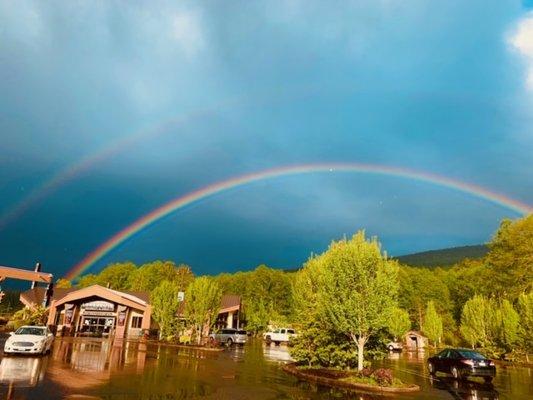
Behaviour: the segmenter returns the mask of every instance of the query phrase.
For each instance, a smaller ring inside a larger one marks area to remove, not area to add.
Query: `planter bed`
[[[406,384],[400,387],[371,385],[364,383],[349,381],[349,377],[354,376],[352,372],[322,368],[309,369],[299,368],[296,364],[292,363],[283,366],[282,369],[286,372],[291,374],[303,380],[321,384],[327,386],[345,389],[360,390],[375,392],[398,393],[411,392],[420,391],[420,386],[413,384]]]

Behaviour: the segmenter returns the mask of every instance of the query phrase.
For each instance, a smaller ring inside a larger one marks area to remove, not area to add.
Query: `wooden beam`
[[[37,272],[16,268],[0,266],[0,280],[5,280],[3,279],[9,278],[30,281],[35,281],[47,283],[51,283],[53,280],[53,275],[49,273]]]

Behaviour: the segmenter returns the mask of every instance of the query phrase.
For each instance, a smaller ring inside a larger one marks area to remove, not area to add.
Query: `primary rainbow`
[[[113,236],[90,253],[67,273],[66,279],[73,280],[118,246],[130,238],[164,217],[188,205],[215,195],[227,190],[264,180],[276,178],[282,176],[329,172],[342,172],[365,173],[398,177],[425,182],[469,194],[484,199],[520,214],[527,214],[533,211],[531,206],[476,185],[429,173],[405,168],[380,165],[353,163],[316,163],[310,164],[279,167],[236,177],[212,184],[174,199],[143,216]]]

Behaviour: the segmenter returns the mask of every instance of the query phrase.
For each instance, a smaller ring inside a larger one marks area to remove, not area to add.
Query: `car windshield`
[[[237,333],[241,335],[246,335],[246,331],[244,330],[239,330]]]
[[[21,327],[14,333],[17,335],[27,335],[44,336],[45,334],[45,329],[36,327]]]
[[[458,350],[458,353],[463,357],[469,359],[485,359],[485,357],[479,353],[475,351],[471,350]]]

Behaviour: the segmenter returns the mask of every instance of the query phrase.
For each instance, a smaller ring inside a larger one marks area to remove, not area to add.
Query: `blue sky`
[[[0,1],[0,215],[5,215],[37,188],[59,172],[121,140],[130,143],[58,187],[0,230],[0,264],[29,267],[39,260],[58,277],[110,236],[169,199],[223,179],[276,166],[315,162],[360,162],[406,167],[476,184],[529,204],[533,203],[533,15],[527,1],[371,1],[203,2],[103,2],[99,3]],[[486,242],[504,217],[516,218],[518,214],[477,198],[427,184],[395,178],[341,174],[281,178],[234,190],[172,215],[127,242],[96,265],[95,271],[112,261],[166,259],[189,263],[198,274],[251,268],[263,262],[276,267],[295,267],[305,261],[311,252],[321,252],[331,240],[364,228],[380,238],[389,254],[402,254],[430,249]]]

